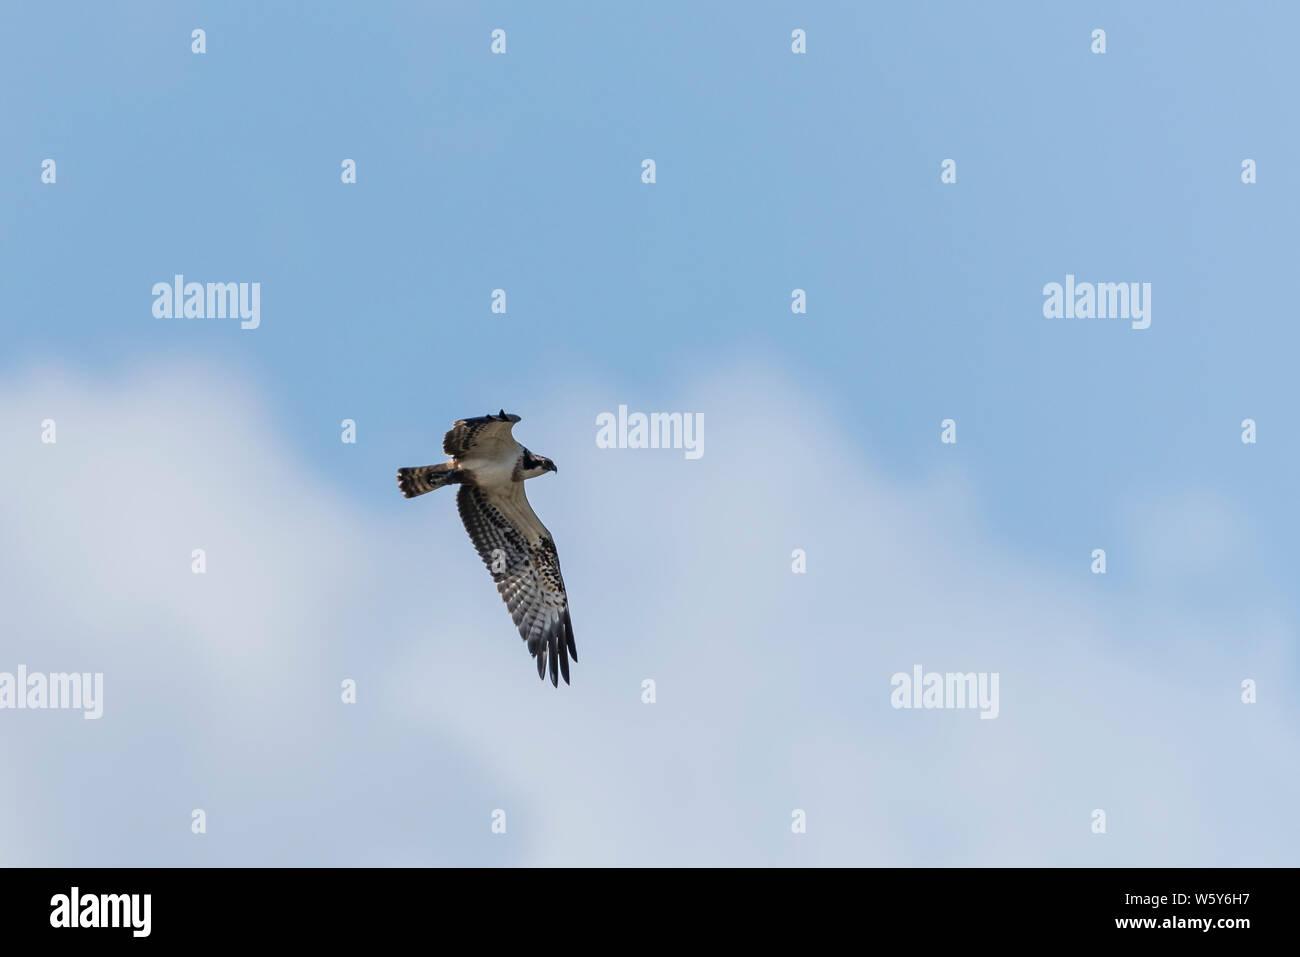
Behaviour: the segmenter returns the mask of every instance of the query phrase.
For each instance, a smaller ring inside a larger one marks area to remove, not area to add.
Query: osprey
[[[548,661],[552,683],[557,687],[559,674],[569,684],[569,658],[577,660],[567,597],[552,536],[531,509],[525,494],[523,481],[558,469],[550,459],[535,455],[516,441],[510,432],[520,416],[501,413],[459,420],[444,436],[443,451],[452,458],[445,464],[398,469],[397,481],[402,494],[409,499],[449,484],[458,484],[458,510],[470,538],[489,571],[537,665],[539,677],[544,679]]]

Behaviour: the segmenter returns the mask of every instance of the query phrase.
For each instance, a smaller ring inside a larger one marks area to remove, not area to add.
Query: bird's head
[[[521,466],[522,477],[526,479],[538,476],[548,472],[557,472],[558,468],[552,460],[543,456],[536,455],[525,449],[522,459]]]

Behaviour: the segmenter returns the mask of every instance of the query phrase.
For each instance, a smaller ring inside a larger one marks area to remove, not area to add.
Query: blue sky
[[[1209,721],[1226,762],[1250,739],[1264,764],[1294,755],[1299,510],[1294,507],[1297,331],[1291,317],[1297,202],[1292,4],[694,4],[12,4],[0,12],[0,163],[4,417],[13,459],[44,477],[37,423],[59,419],[58,476],[110,473],[130,497],[119,531],[75,539],[110,548],[167,495],[184,574],[192,540],[221,535],[220,508],[248,509],[236,548],[255,562],[265,523],[349,556],[318,582],[307,577],[260,649],[282,665],[311,656],[325,684],[357,671],[396,696],[408,670],[441,667],[415,636],[391,646],[372,630],[454,618],[479,640],[457,651],[461,683],[511,680],[521,721],[544,721],[547,708],[625,729],[601,747],[644,746],[666,803],[770,795],[726,837],[705,827],[676,849],[687,862],[1003,863],[970,834],[986,816],[957,794],[897,780],[979,760],[985,724],[1089,740],[1082,712],[1005,703],[1000,720],[924,733],[888,707],[888,676],[933,647],[935,667],[1003,671],[1004,693],[1093,662],[1097,708],[1119,687],[1161,688],[1147,708],[1103,712],[1135,739]],[[523,415],[519,439],[561,466],[529,494],[560,543],[583,657],[570,698],[544,697],[447,500],[402,501],[391,486],[394,467],[434,461],[450,421],[503,407]],[[456,820],[496,792],[573,796],[513,751],[480,776],[473,755],[504,740],[414,704],[343,728],[333,705],[302,731],[322,781],[335,760],[421,792],[461,760],[466,789],[387,809]],[[1014,863],[1255,863],[1243,841],[1294,864],[1297,828],[1225,790],[1194,809],[1169,807],[1199,779],[1194,757],[1150,770],[1148,815],[1221,824],[1090,858],[1087,810],[1129,799],[1101,744],[1078,755],[1079,793],[1042,796],[1042,808],[1078,802],[1086,821],[1077,847],[1050,813]],[[116,610],[131,642],[107,686],[139,692],[119,746],[156,759],[173,747],[139,729],[202,719],[125,675],[158,664],[191,629],[214,645],[179,662],[200,686],[224,646],[219,627],[182,603],[160,618],[148,604]],[[457,845],[442,859],[365,837],[377,798],[354,792],[331,819],[349,853],[313,858],[313,835],[261,852],[228,842],[226,863],[574,863],[604,860],[609,845]],[[873,812],[891,841],[829,841],[815,853],[747,838],[773,815],[779,829],[810,780],[828,807],[866,784],[834,778],[867,739],[899,761],[891,781],[873,781]],[[84,595],[85,621],[13,593],[21,623],[0,671],[65,646],[69,669],[104,645],[95,590],[50,548],[49,564],[27,563],[55,595]],[[595,415],[618,407],[705,414],[706,456],[595,449]],[[153,317],[151,287],[180,271],[190,280],[261,282],[262,326]],[[1041,288],[1065,278],[1152,283],[1152,324],[1043,318]],[[13,478],[7,522],[39,544],[51,515],[98,502],[53,500],[53,486]],[[141,821],[134,850],[100,838],[88,863],[196,862],[186,826],[168,843]],[[692,709],[648,730],[637,685],[651,673],[699,689]],[[645,810],[620,817],[619,862],[678,860]],[[62,714],[0,732],[22,749],[89,747],[82,726],[51,730]],[[739,608],[772,673],[727,670]],[[1043,745],[1002,739],[1002,788],[1044,761]],[[201,798],[151,758],[147,780],[187,815]],[[721,712],[747,713],[789,757],[776,767]],[[270,772],[226,756],[192,770],[256,787]],[[1247,676],[1259,679],[1269,732],[1249,728],[1234,689]],[[23,838],[18,860],[82,862],[53,836]],[[259,582],[303,577],[292,552],[268,542]],[[280,527],[295,474],[319,511]],[[708,740],[731,760],[686,771],[671,762]],[[1290,767],[1259,769],[1282,798],[1300,790]],[[553,758],[574,779],[603,773],[574,752]],[[268,701],[256,727],[278,742],[286,717]],[[190,433],[211,438],[185,459],[162,439]],[[473,651],[493,641],[502,663],[474,676]],[[1050,628],[1083,620],[1073,645],[1049,641]],[[806,581],[788,572],[793,547],[810,550]],[[764,643],[810,628],[774,662]],[[224,602],[249,601],[250,580],[224,583]],[[402,555],[431,566],[424,579],[392,567]],[[591,785],[613,803],[630,801],[613,780]],[[808,316],[790,314],[791,289],[807,289]],[[338,442],[342,418],[359,423],[355,447]],[[1087,572],[1096,547],[1108,550],[1106,577]],[[958,421],[957,445],[939,443],[941,419]],[[144,462],[185,486],[162,493]],[[492,289],[508,292],[507,315],[489,313]],[[793,28],[807,30],[808,54],[790,53]],[[492,29],[507,31],[507,54],[489,53]],[[1244,417],[1258,422],[1258,444],[1239,441]],[[1089,52],[1092,29],[1106,29],[1107,54]],[[357,161],[357,184],[340,183],[342,159]],[[369,754],[328,757],[340,738]],[[43,159],[57,160],[57,184],[40,182]],[[1258,162],[1258,183],[1240,182],[1244,158]],[[939,182],[943,159],[957,161],[957,183]],[[195,27],[207,30],[207,53],[190,53]],[[640,182],[645,157],[656,159],[657,183]],[[281,802],[312,805],[286,781]],[[830,725],[842,750],[817,751]],[[585,700],[601,679],[621,687]]]

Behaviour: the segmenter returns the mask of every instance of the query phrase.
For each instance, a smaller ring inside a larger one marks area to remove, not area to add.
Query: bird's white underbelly
[[[491,486],[507,483],[511,480],[522,449],[515,440],[508,438],[504,441],[482,441],[464,457],[457,460],[459,467],[473,472],[479,485]]]
[[[512,458],[507,461],[496,459],[469,458],[459,460],[460,467],[471,472],[476,483],[482,487],[491,488],[506,486],[512,482],[516,459]]]

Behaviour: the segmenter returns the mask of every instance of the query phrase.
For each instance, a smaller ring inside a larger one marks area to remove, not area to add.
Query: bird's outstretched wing
[[[445,454],[459,458],[465,457],[477,445],[483,442],[501,441],[510,438],[510,431],[515,423],[522,421],[518,415],[507,414],[503,411],[497,416],[490,415],[458,420],[444,436],[443,449]]]
[[[567,597],[553,540],[528,505],[521,483],[513,483],[508,489],[488,491],[477,485],[461,485],[458,495],[458,511],[476,549],[488,568],[530,653],[536,658],[539,676],[545,678],[548,660],[552,684],[557,686],[560,674],[569,684],[569,658],[577,658]]]

